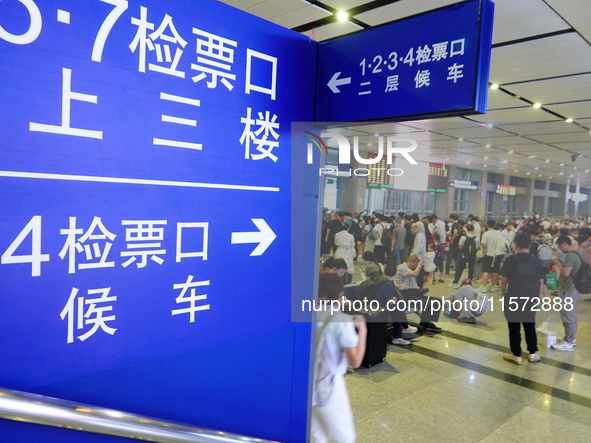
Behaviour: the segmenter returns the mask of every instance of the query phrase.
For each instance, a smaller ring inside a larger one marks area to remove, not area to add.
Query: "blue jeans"
[[[394,249],[393,252],[394,257],[395,261],[395,265],[397,266],[402,263],[406,261],[406,250],[407,249],[404,248],[400,249]]]

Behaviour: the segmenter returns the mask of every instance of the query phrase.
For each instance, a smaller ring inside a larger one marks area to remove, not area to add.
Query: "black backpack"
[[[364,241],[362,239],[362,231],[360,227],[359,228],[359,223],[352,220],[350,226],[348,226],[348,232],[353,235],[356,242]]]
[[[381,276],[375,280],[369,279],[364,281],[360,284],[356,293],[354,297],[356,301],[357,300],[362,300],[366,299],[370,301],[374,299],[374,295],[380,285],[386,282],[392,283],[390,280],[383,276]]]
[[[572,275],[572,277],[575,287],[579,293],[586,294],[591,293],[591,269],[589,265],[584,261],[581,255],[578,251],[572,251],[577,255],[581,263],[579,270],[575,275]]]
[[[472,260],[476,258],[477,249],[476,242],[476,238],[474,237],[466,236],[466,238],[462,248],[462,255],[466,258],[470,260]]]
[[[515,277],[509,281],[509,291],[512,297],[534,297],[538,296],[540,288],[540,280],[542,277],[540,274],[540,270],[541,262],[530,254],[520,254],[512,256],[516,258],[516,268],[514,274]]]
[[[455,222],[452,226],[452,236],[454,231],[457,233],[453,242],[455,245],[459,244],[460,238],[464,235],[464,231],[463,228],[459,222]]]
[[[389,251],[391,247],[392,243],[392,233],[391,229],[384,225],[385,224],[379,223],[381,224],[383,228],[382,237],[382,243],[387,249]]]

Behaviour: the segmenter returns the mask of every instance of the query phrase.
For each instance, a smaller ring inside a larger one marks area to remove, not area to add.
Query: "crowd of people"
[[[426,336],[442,332],[434,323],[440,314],[429,305],[434,299],[426,295],[430,285],[446,283],[455,290],[450,300],[478,300],[481,311],[465,309],[445,314],[468,323],[475,323],[474,319],[485,311],[487,297],[496,292],[509,303],[516,303],[512,309],[503,309],[508,326],[510,354],[502,356],[505,360],[518,365],[522,365],[521,332],[523,328],[530,363],[542,361],[538,351],[535,319],[536,307],[549,294],[548,283],[550,273],[558,275],[555,295],[560,299],[559,309],[565,335],[551,347],[558,351],[574,351],[576,344],[577,324],[577,304],[581,293],[591,293],[591,231],[588,218],[561,220],[553,223],[535,214],[531,217],[480,220],[472,215],[462,219],[458,214],[450,214],[447,220],[441,220],[435,213],[422,217],[400,213],[391,217],[374,211],[371,215],[337,211],[323,214],[321,251],[323,255],[319,297],[325,297],[325,286],[329,281],[338,286],[331,297],[345,297],[345,284],[351,282],[356,262],[365,264],[361,269],[365,278],[353,297],[371,297],[383,307],[391,301],[416,299],[424,302],[417,329],[409,324],[405,312],[395,311],[392,316],[391,343],[406,346],[412,343],[402,335],[418,332]],[[367,331],[362,315],[348,319],[345,333],[332,326],[336,352],[356,368],[362,361],[352,359],[351,355],[359,352],[359,341],[366,338]],[[313,409],[313,429],[325,438],[332,436],[329,425],[337,419],[327,417],[327,410],[317,405]],[[355,441],[351,410],[345,389],[338,394],[343,401],[333,406],[340,417],[348,417],[347,434],[343,441]],[[318,324],[318,331],[330,330],[324,317]],[[359,331],[359,340],[350,340],[350,334]],[[467,267],[467,278],[461,279]],[[473,282],[481,278],[479,287]]]

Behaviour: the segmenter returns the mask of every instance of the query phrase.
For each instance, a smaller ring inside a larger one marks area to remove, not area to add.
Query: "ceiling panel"
[[[274,22],[280,25],[288,28],[292,28],[324,18],[332,15],[327,11],[314,5],[307,5],[307,6],[285,14],[278,16],[273,19]]]
[[[324,0],[321,2],[341,11],[347,10],[364,4],[368,2],[368,0]]]
[[[491,82],[502,84],[586,72],[591,72],[591,46],[577,34],[573,33],[559,35],[512,45],[493,48],[492,53],[491,72],[490,76]]]
[[[493,43],[505,42],[564,29],[568,29],[570,26],[546,4],[538,0],[495,0],[495,18],[493,38]]]
[[[245,9],[246,11],[253,14],[268,20],[271,20],[276,17],[299,9],[310,5],[302,0],[266,0]]]
[[[266,1],[264,0],[218,0],[224,3],[228,4],[242,10],[245,10],[250,7],[257,4]]]
[[[588,19],[591,17],[591,3],[587,0],[544,0],[550,6],[585,37],[587,41],[591,41],[591,20]]]
[[[450,118],[443,118],[430,120],[408,121],[400,124],[409,126],[414,128],[418,128],[430,130],[437,131],[444,129],[464,128],[473,126],[474,123],[470,121],[460,117],[454,117]]]
[[[554,144],[568,142],[587,142],[591,147],[591,135],[586,131],[581,131],[574,133],[566,133],[554,134],[538,135],[530,136],[530,138],[534,139],[543,143],[549,143]]]
[[[535,123],[528,123],[505,125],[500,126],[502,129],[522,135],[551,134],[566,132],[572,132],[585,131],[585,130],[575,125],[571,125],[559,120],[560,121]],[[589,123],[591,123],[590,119]]]
[[[573,103],[569,103],[556,105],[550,105],[544,107],[568,118],[578,119],[579,118],[591,118],[591,100],[589,101],[585,101]]]
[[[535,141],[516,136],[510,136],[506,137],[484,138],[471,138],[470,140],[478,143],[481,145],[485,146],[489,144],[493,147],[517,146],[538,145],[540,144]]]
[[[336,37],[353,32],[358,31],[362,29],[362,27],[347,21],[343,22],[336,22],[316,28],[312,30],[304,32],[303,34],[317,41],[322,41]]]
[[[452,4],[459,3],[459,0],[401,0],[396,2],[355,16],[358,19],[373,26],[396,20]]]
[[[510,85],[506,87],[510,92],[517,94],[528,99],[533,102],[538,102],[544,105],[551,103],[569,102],[580,100],[591,99],[591,74],[578,75],[525,83]]]
[[[523,107],[529,107],[530,105],[521,100],[510,95],[500,90],[489,89],[487,107],[488,111],[498,109],[510,108]]]
[[[453,137],[468,139],[483,138],[485,137],[490,138],[507,137],[511,137],[511,135],[507,133],[496,128],[489,128],[476,124],[471,127],[466,128],[454,129],[441,130],[437,132]]]
[[[534,109],[531,107],[526,108],[517,108],[505,110],[495,110],[487,112],[485,115],[476,115],[469,117],[475,120],[484,123],[490,123],[501,126],[504,124],[513,123],[540,122],[545,121],[555,121],[560,119],[540,109]]]

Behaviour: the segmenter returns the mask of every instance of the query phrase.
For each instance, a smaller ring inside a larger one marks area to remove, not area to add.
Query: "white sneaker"
[[[487,293],[488,291],[487,287],[486,286],[482,286],[479,288],[480,292]]]
[[[498,283],[493,287],[496,289],[500,289],[500,283]]]
[[[556,342],[560,344],[561,343],[566,343],[566,340],[562,339],[560,339]],[[572,343],[573,347],[576,347],[576,339],[574,339]]]
[[[404,338],[395,338],[391,340],[391,344],[396,345],[411,345],[412,343],[411,341],[403,339]]]
[[[503,355],[503,359],[507,361],[511,362],[517,365],[521,365],[522,363],[522,358],[520,357],[515,356],[511,354],[506,354],[508,355]]]
[[[402,333],[407,334],[412,334],[417,332],[418,330],[418,328],[414,327],[409,325],[407,328],[403,328],[402,331]]]
[[[460,287],[460,285],[455,283],[451,283],[447,285],[451,288],[452,288],[456,289]]]
[[[541,361],[541,357],[538,354],[534,353],[529,355],[529,362],[534,363],[540,362]]]
[[[491,287],[490,289],[490,293],[495,293],[497,292],[497,288],[495,287]]]
[[[574,351],[574,344],[564,341],[562,342],[553,344],[552,347],[554,350],[563,351]]]

